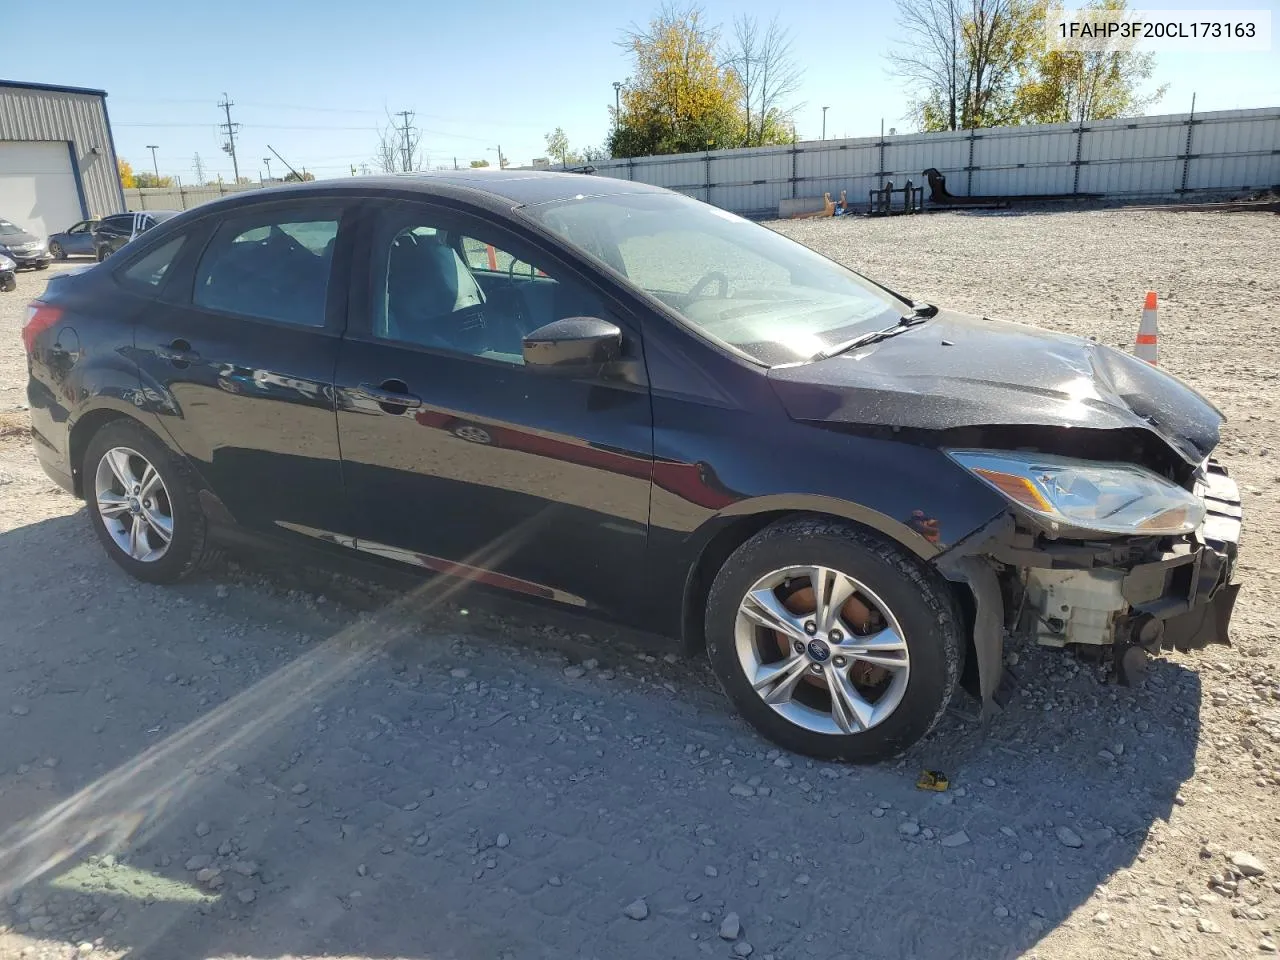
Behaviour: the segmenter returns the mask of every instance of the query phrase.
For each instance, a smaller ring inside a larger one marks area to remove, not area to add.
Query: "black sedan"
[[[95,231],[100,221],[95,219],[81,221],[60,232],[51,235],[48,239],[48,252],[55,260],[64,260],[71,256],[79,256],[96,257]]]
[[[6,256],[14,262],[18,268],[46,269],[52,260],[45,242],[11,221],[0,217],[0,255]]]
[[[511,171],[334,181],[242,194],[172,217],[96,268],[52,280],[24,328],[35,451],[51,477],[89,502],[93,526],[111,558],[135,577],[163,584],[191,574],[214,539],[284,541],[483,584],[675,636],[707,654],[727,693],[752,725],[783,746],[823,757],[873,761],[903,750],[931,730],[959,685],[991,707],[1006,693],[1005,640],[1109,649],[1128,671],[1164,644],[1193,647],[1226,640],[1240,523],[1239,493],[1212,455],[1223,417],[1206,399],[1165,372],[1099,343],[943,310],[888,290],[763,227],[665,189],[589,176]]]

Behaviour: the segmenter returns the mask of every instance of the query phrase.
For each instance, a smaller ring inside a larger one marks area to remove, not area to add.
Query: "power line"
[[[227,141],[223,148],[231,156],[236,183],[239,184],[238,162],[235,150],[235,135],[240,128],[239,124],[234,124],[231,119],[230,109],[234,104],[224,91],[223,100],[217,105],[224,110],[226,118],[225,124],[220,125],[220,129],[226,134]]]

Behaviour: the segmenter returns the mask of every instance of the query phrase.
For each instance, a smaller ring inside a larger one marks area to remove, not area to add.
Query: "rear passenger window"
[[[197,306],[247,317],[313,327],[324,326],[327,287],[339,220],[338,212],[326,217],[317,216],[314,208],[237,218],[221,224],[203,255],[196,271],[193,303]]]
[[[178,254],[186,237],[179,236],[163,244],[145,255],[123,270],[119,277],[127,283],[138,287],[155,289],[160,286],[168,270]]]

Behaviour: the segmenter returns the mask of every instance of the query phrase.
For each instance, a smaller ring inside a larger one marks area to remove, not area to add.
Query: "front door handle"
[[[402,381],[394,380],[389,380],[376,387],[367,383],[361,383],[358,389],[360,394],[367,398],[372,400],[385,407],[401,408],[397,412],[409,409],[416,409],[422,405],[422,399],[407,392],[407,388]]]
[[[200,359],[199,354],[191,348],[191,344],[184,339],[178,338],[165,345],[160,345],[156,350],[157,356],[168,360],[176,366],[185,366]]]

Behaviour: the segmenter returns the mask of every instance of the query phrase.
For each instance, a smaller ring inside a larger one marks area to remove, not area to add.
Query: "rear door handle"
[[[191,348],[191,344],[183,339],[176,339],[165,345],[160,345],[156,350],[156,355],[175,364],[187,364],[200,360],[199,354]]]
[[[387,385],[393,383],[397,386],[404,387],[400,381],[384,381],[382,386],[376,387],[366,383],[360,383],[358,390],[364,396],[380,404],[408,409],[415,409],[422,405],[422,399],[406,392],[384,389]]]

